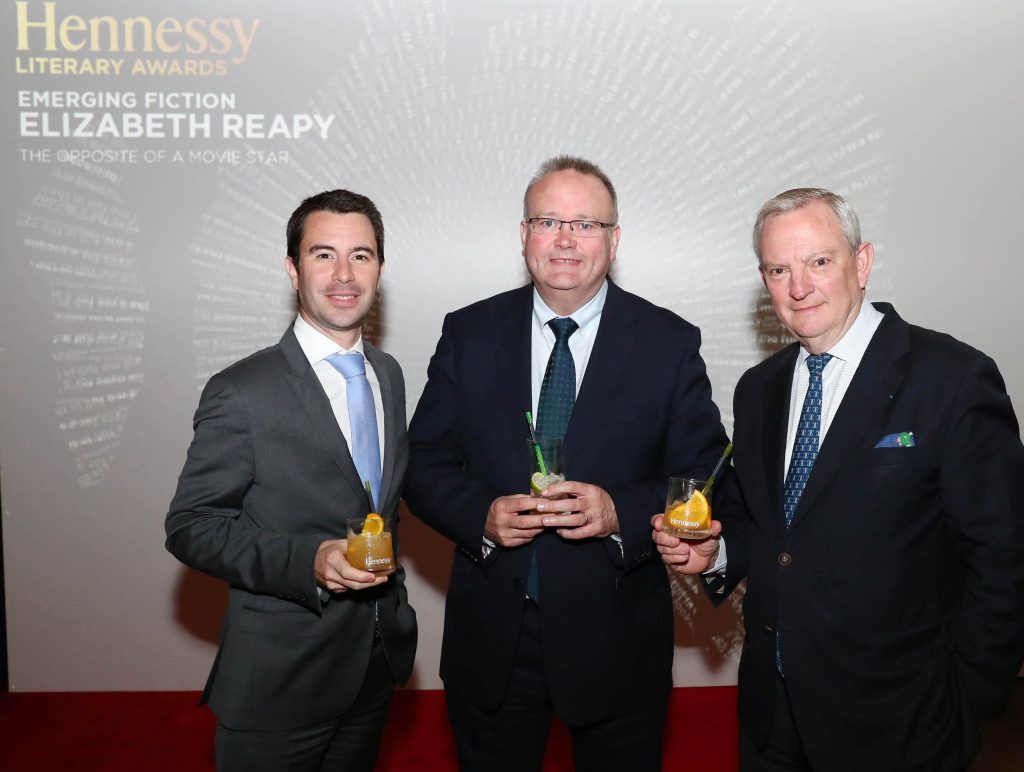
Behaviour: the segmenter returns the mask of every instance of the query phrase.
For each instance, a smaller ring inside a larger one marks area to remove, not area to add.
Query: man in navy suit
[[[699,330],[677,316],[617,287],[607,277],[620,240],[615,191],[608,177],[591,162],[564,156],[545,162],[526,189],[520,235],[532,283],[448,314],[410,430],[410,465],[405,494],[411,511],[456,544],[447,601],[441,667],[461,764],[466,769],[539,770],[553,711],[569,725],[577,769],[660,770],[661,739],[671,679],[673,624],[670,588],[650,536],[649,512],[664,505],[667,477],[674,472],[707,473],[726,442],[699,350]],[[537,416],[540,435],[563,437],[565,482],[548,487],[545,497],[530,497],[527,410]]]
[[[862,242],[856,213],[843,198],[822,189],[795,189],[769,200],[758,214],[753,238],[762,276],[777,315],[798,341],[745,373],[735,391],[735,472],[714,506],[723,527],[722,538],[689,545],[661,532],[661,517],[655,517],[656,541],[666,563],[680,573],[701,573],[711,599],[720,603],[745,576],[749,582],[743,606],[746,638],[738,675],[742,770],[778,770],[951,772],[964,769],[980,747],[976,719],[997,714],[1024,656],[1024,457],[1017,420],[995,363],[980,352],[946,335],[907,324],[888,303],[863,303],[874,254],[872,244]]]

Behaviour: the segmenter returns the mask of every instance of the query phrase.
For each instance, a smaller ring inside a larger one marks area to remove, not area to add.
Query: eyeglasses
[[[594,220],[585,220],[581,219],[566,221],[553,218],[535,217],[526,220],[532,232],[539,235],[554,235],[560,232],[563,225],[569,225],[570,231],[578,237],[589,238],[596,237],[602,233],[603,229],[614,227],[615,223],[606,223]]]

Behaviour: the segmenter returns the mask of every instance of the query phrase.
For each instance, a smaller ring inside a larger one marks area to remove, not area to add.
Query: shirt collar
[[[354,351],[364,354],[363,340],[361,334],[352,349],[345,349],[337,343],[312,326],[299,313],[293,325],[293,329],[297,340],[310,365],[314,365],[336,353]]]
[[[607,278],[602,284],[597,294],[581,307],[569,315],[576,323],[581,331],[585,331],[591,324],[601,316],[608,292],[608,283]],[[535,322],[542,330],[547,328],[547,322],[559,316],[543,300],[538,290],[534,286],[533,299],[533,306]]]
[[[874,333],[884,316],[867,301],[863,302],[856,318],[851,326],[840,340],[827,351],[832,357],[847,362],[859,362],[863,357]],[[797,365],[801,365],[809,356],[809,352],[801,346],[799,352]]]

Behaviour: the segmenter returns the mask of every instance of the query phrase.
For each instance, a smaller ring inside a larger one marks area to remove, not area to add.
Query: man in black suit
[[[167,548],[184,563],[232,585],[218,653],[203,696],[217,716],[216,757],[219,770],[372,770],[393,688],[410,675],[416,644],[416,616],[408,603],[402,567],[389,577],[357,569],[346,561],[346,518],[378,512],[390,523],[397,551],[397,509],[407,462],[404,379],[397,361],[362,339],[362,322],[375,301],[384,261],[381,214],[367,197],[339,189],[305,199],[288,222],[286,268],[298,297],[299,315],[278,344],[242,360],[210,379],[203,393],[194,421],[195,434],[166,520]]]
[[[569,725],[578,769],[660,770],[661,739],[671,679],[673,624],[670,591],[651,539],[647,513],[664,503],[667,476],[675,471],[708,471],[726,442],[700,354],[698,330],[672,313],[624,291],[606,279],[620,239],[614,188],[605,174],[591,162],[564,156],[545,162],[526,190],[520,236],[532,283],[448,314],[428,372],[428,381],[410,426],[410,467],[406,495],[411,511],[456,544],[446,608],[441,670],[460,759],[463,769],[539,770],[553,711]],[[544,498],[527,496],[530,478],[527,411],[533,411],[541,437],[563,437],[565,482],[548,487]]]
[[[1017,421],[994,361],[949,336],[907,324],[888,303],[862,303],[873,260],[873,245],[861,242],[857,216],[843,198],[820,189],[796,189],[778,195],[763,206],[754,227],[754,247],[776,314],[798,341],[745,373],[735,392],[735,471],[714,507],[723,524],[720,553],[717,539],[687,545],[661,532],[661,517],[655,518],[656,540],[667,564],[680,573],[700,573],[711,598],[719,604],[745,576],[749,580],[744,607],[746,638],[739,671],[741,766],[743,770],[917,770],[927,772],[963,771],[980,746],[976,720],[997,713],[1024,657],[1024,455]]]

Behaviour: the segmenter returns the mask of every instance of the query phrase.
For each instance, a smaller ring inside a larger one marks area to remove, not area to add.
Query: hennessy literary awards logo
[[[212,17],[81,15],[63,12],[61,3],[20,0],[14,3],[16,30],[15,72],[26,86],[16,91],[19,137],[34,144],[17,149],[23,162],[169,163],[240,164],[288,163],[288,149],[230,147],[217,149],[179,146],[172,152],[150,148],[126,147],[49,148],[35,145],[34,140],[186,140],[288,141],[315,137],[327,141],[335,115],[250,112],[239,108],[237,95],[219,84],[229,84],[232,70],[247,63],[261,24],[261,19]],[[186,76],[217,79],[217,89],[170,92],[155,84],[136,91],[122,88],[129,78],[146,78],[150,83],[161,76]],[[75,77],[106,76],[111,88],[74,89]],[[33,87],[35,83],[54,77],[70,84],[67,88]]]
[[[125,17],[106,15],[88,17],[62,13],[58,2],[35,2],[19,1],[15,4],[17,40],[15,70],[18,74],[54,75],[155,75],[224,76],[230,67],[243,64],[248,57],[260,23],[258,19],[226,18],[178,18],[170,16],[156,18],[140,15]]]

